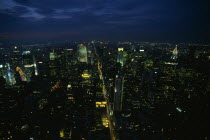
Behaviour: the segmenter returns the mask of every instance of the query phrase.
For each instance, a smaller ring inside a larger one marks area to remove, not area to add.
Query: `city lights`
[[[46,0],[0,0],[0,124],[0,140],[207,140],[209,136],[208,116],[210,80],[210,26],[209,5],[207,1],[163,0]]]

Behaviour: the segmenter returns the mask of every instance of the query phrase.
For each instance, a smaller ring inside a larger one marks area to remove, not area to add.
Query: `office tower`
[[[20,50],[20,48],[14,47],[14,48],[10,56],[11,58],[10,57],[11,61],[10,59],[11,69],[15,69],[17,67],[22,65],[22,54]]]
[[[25,74],[21,69],[20,67],[17,67],[16,70],[17,73],[18,71],[19,75],[20,76],[22,81],[27,81]]]
[[[117,75],[115,81],[115,85],[114,100],[114,111],[119,112],[122,110],[123,93],[123,76],[119,75]]]
[[[35,74],[37,77],[38,73],[38,70],[35,57],[33,55],[34,66]]]
[[[178,57],[178,53],[177,44],[175,48],[176,49],[174,49],[172,54],[171,59],[176,60]]]
[[[11,71],[10,64],[8,63],[6,63],[6,67],[7,69],[6,70],[7,78],[6,78],[9,84],[12,85],[16,82],[13,80],[15,80],[13,75]]]
[[[54,50],[52,51],[54,52],[50,52],[50,60],[55,60],[56,56]]]
[[[66,60],[67,66],[72,66],[70,65],[74,64],[74,59],[75,61],[74,56],[74,50],[72,49],[66,49],[65,52]]]
[[[92,54],[92,48],[89,44],[86,49],[87,49],[87,60],[88,64],[91,64]]]
[[[9,78],[9,73],[10,75],[9,71],[10,72],[8,68],[8,62],[6,65],[0,64],[0,78],[1,76],[7,81],[5,82],[10,83]]]
[[[23,67],[22,70],[24,73],[27,81],[29,82],[31,79],[32,74],[34,70],[34,65],[33,56],[32,56],[30,51],[24,51],[22,54],[23,63]]]
[[[59,66],[61,65],[58,64],[57,55],[57,51],[56,54],[54,48],[51,53],[50,51],[50,55],[49,68],[49,76],[52,77],[59,77]]]
[[[4,65],[0,64],[0,76],[2,76],[2,78],[5,74]]]
[[[118,48],[117,61],[117,62],[121,64],[122,67],[124,62],[123,59],[124,49],[122,48]]]
[[[81,62],[87,63],[88,62],[87,53],[87,47],[83,44],[79,44],[78,47],[78,61]]]

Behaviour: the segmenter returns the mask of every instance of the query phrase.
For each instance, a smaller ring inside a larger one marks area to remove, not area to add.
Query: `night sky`
[[[197,42],[210,41],[210,24],[209,5],[208,0],[127,0],[0,0],[0,38],[11,39],[51,39],[94,40],[92,39],[101,40],[131,40],[154,41],[181,41],[185,42],[190,41]]]

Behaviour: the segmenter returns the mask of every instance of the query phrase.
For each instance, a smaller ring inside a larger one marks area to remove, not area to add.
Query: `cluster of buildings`
[[[178,44],[139,42],[107,42],[93,41],[91,42],[70,42],[59,44],[48,43],[44,44],[28,45],[13,45],[7,48],[0,47],[0,95],[1,125],[3,126],[0,132],[2,139],[28,139],[35,140],[44,139],[48,140],[59,139],[141,139],[190,139],[192,136],[198,139],[207,139],[207,118],[206,114],[208,109],[207,94],[209,87],[207,74],[209,71],[204,67],[209,66],[209,58],[208,47],[204,45]]]

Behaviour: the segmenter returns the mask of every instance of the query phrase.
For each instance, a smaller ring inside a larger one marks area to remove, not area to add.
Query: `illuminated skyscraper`
[[[117,75],[115,81],[115,85],[114,100],[114,111],[117,111],[118,112],[122,110],[123,93],[123,76]]]
[[[83,62],[87,63],[88,61],[87,54],[87,50],[86,46],[83,45],[85,44],[79,44],[78,47],[79,48],[78,51],[78,60],[79,62]]]
[[[173,51],[171,58],[172,59],[174,60],[178,58],[178,53],[177,44],[175,48]]]
[[[123,65],[123,59],[124,49],[122,48],[118,48],[117,61],[117,62],[121,64],[122,67]]]
[[[5,74],[4,69],[4,65],[0,64],[0,76],[2,76],[2,78]]]
[[[36,61],[35,57],[33,56],[34,65],[35,75],[37,76],[38,75],[38,71]]]
[[[10,64],[8,63],[6,63],[6,73],[7,77],[6,75],[7,82],[11,85],[12,85],[16,82],[14,82],[14,77],[11,71]]]
[[[22,71],[20,67],[17,67],[16,70],[19,74],[20,78],[21,76],[21,81],[27,81],[26,76],[25,78],[25,73]]]
[[[50,60],[55,60],[55,55],[54,51],[50,53]]]
[[[25,74],[25,76],[27,80],[28,81],[32,80],[31,79],[32,74],[34,70],[34,67],[33,56],[32,56],[30,51],[24,51],[22,54],[23,64],[23,68],[22,69]]]
[[[94,55],[92,48],[93,50],[92,46],[88,45],[87,48],[87,54],[88,64],[93,64],[94,63],[93,59]]]

